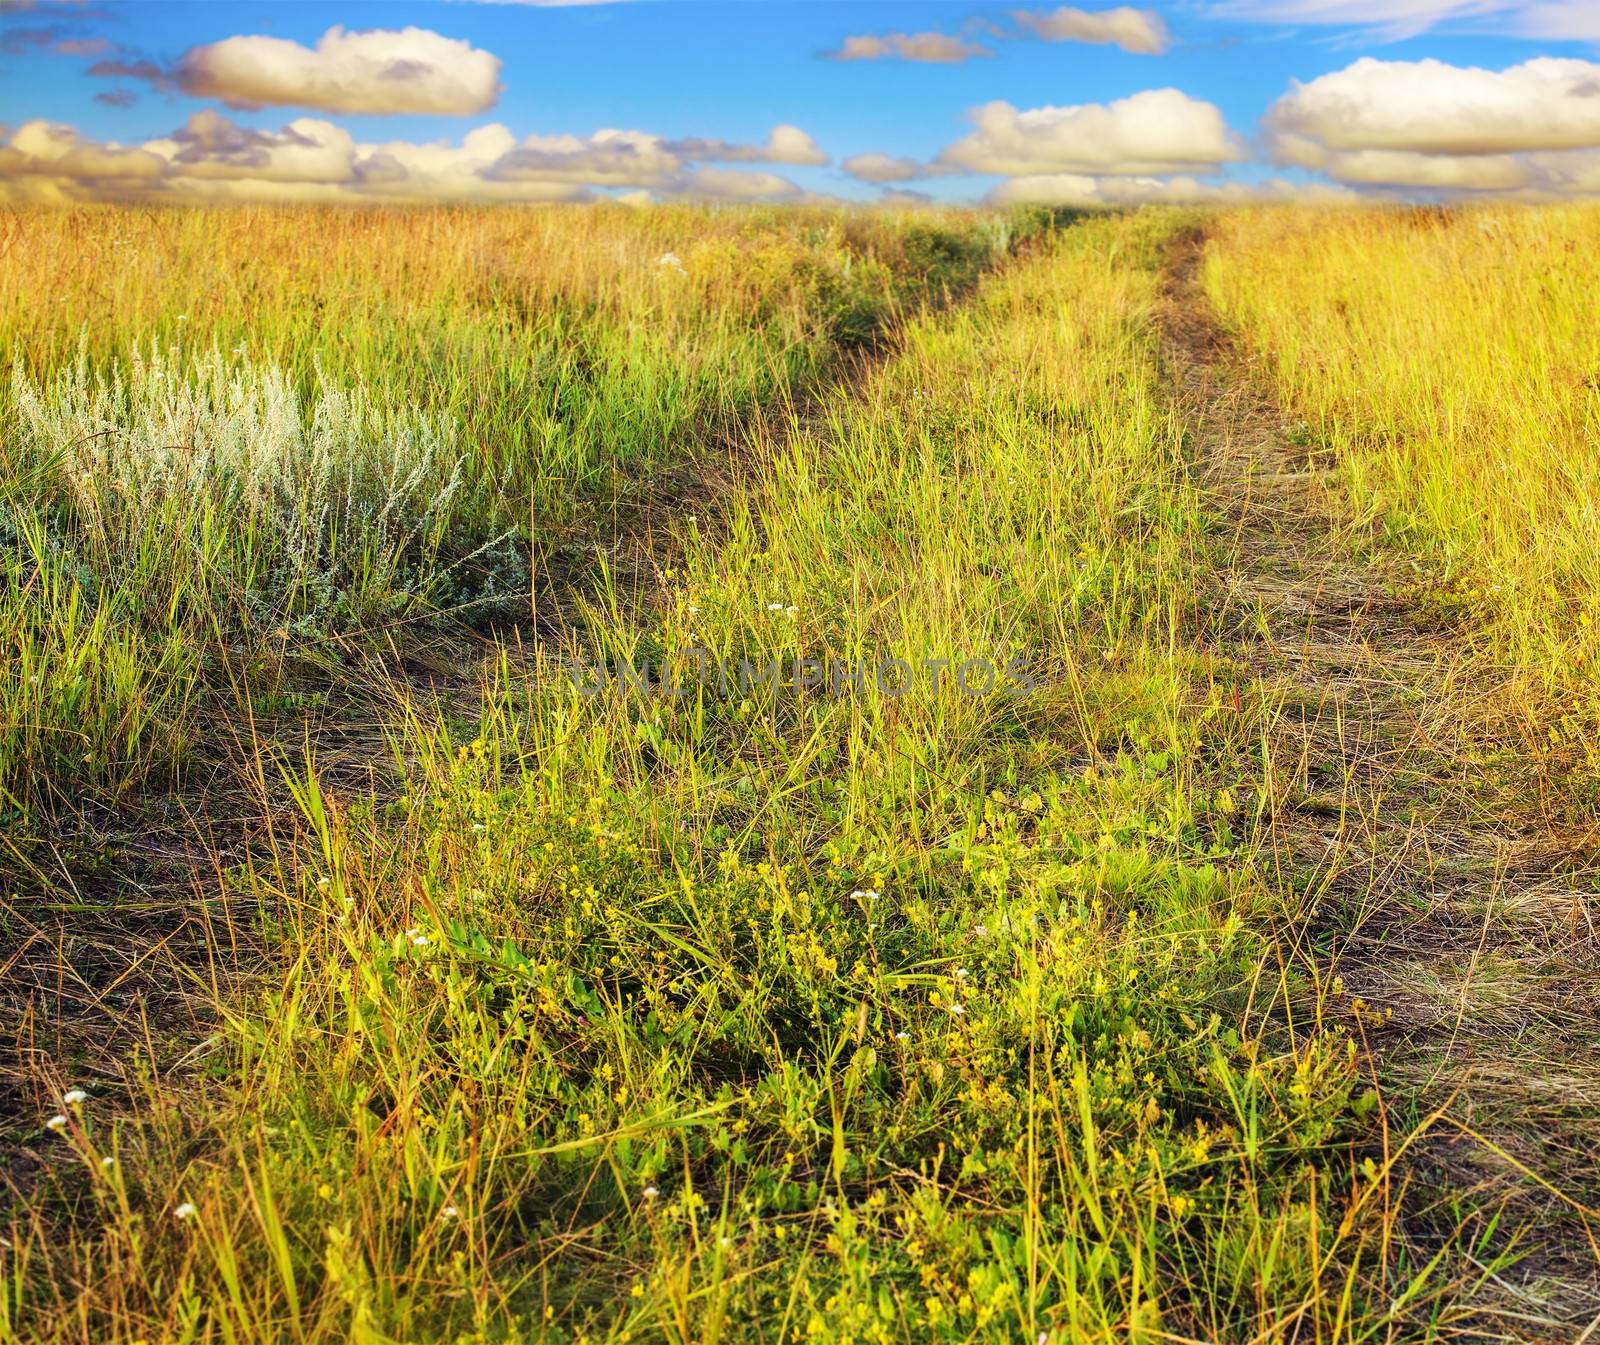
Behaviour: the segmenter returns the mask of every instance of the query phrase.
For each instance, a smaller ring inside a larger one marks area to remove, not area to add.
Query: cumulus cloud
[[[302,106],[330,112],[390,114],[394,113],[473,114],[492,106],[500,91],[500,60],[489,52],[425,29],[349,31],[337,25],[329,29],[312,49],[290,40],[262,35],[238,36],[189,50],[178,61],[171,77],[190,96],[217,98],[232,107],[255,108],[265,105]]]
[[[1170,39],[1164,23],[1157,13],[1126,6],[1095,12],[1065,6],[1049,12],[1016,11],[1011,15],[1019,27],[1048,42],[1072,41],[1095,44],[1113,44],[1132,54],[1159,54],[1167,49]]]
[[[1161,177],[1108,177],[1079,174],[1041,174],[1012,178],[996,187],[988,197],[995,204],[1035,204],[1073,206],[1122,206],[1152,203],[1215,204],[1268,200],[1354,200],[1354,192],[1325,184],[1299,184],[1276,178],[1265,183],[1205,182],[1188,175]]]
[[[41,177],[88,185],[141,183],[159,179],[165,170],[161,158],[145,149],[98,142],[83,136],[71,126],[37,120],[23,124],[0,149],[0,177]]]
[[[1532,187],[1535,177],[1528,162],[1515,155],[1436,155],[1393,150],[1360,150],[1329,156],[1319,153],[1281,155],[1281,162],[1325,171],[1343,183],[1384,187],[1415,187],[1451,191],[1509,191]]]
[[[1333,149],[1397,149],[1460,154],[1600,146],[1600,64],[1575,59],[1537,58],[1499,72],[1475,67],[1457,67],[1432,59],[1415,62],[1388,62],[1366,57],[1343,69],[1302,84],[1298,82],[1268,111],[1267,124],[1275,134],[1312,140]]]
[[[1600,149],[1600,64],[1575,59],[1537,58],[1501,71],[1450,65],[1439,61],[1389,62],[1364,57],[1346,68],[1304,83],[1295,82],[1264,118],[1270,151],[1278,162],[1314,170],[1346,183],[1445,190],[1567,193],[1585,190],[1588,156]]]
[[[916,159],[905,157],[896,157],[874,151],[852,156],[842,161],[842,167],[847,174],[862,181],[873,183],[889,183],[915,180],[925,175],[924,167]]]
[[[796,165],[826,165],[830,160],[808,133],[793,125],[781,124],[772,128],[765,145],[742,145],[714,139],[692,138],[669,142],[666,146],[667,150],[685,159],[715,162],[759,162]]]
[[[994,51],[977,43],[953,36],[934,32],[909,33],[891,32],[886,34],[847,36],[839,48],[826,54],[833,59],[844,61],[895,59],[931,63],[959,63],[971,58],[992,56]]]
[[[733,200],[792,200],[802,195],[800,188],[785,178],[769,172],[754,172],[702,166],[691,173],[677,189],[677,194]]]
[[[328,122],[309,118],[295,119],[277,134],[244,128],[212,110],[201,110],[191,115],[187,124],[169,137],[145,142],[143,148],[167,161],[175,176],[194,178],[225,178],[252,179],[265,182],[342,183],[352,180],[357,154],[355,143],[349,132]]]
[[[948,169],[1012,176],[1057,172],[1136,176],[1212,170],[1245,155],[1217,107],[1170,88],[1146,91],[1109,103],[1019,110],[1005,102],[990,102],[968,112],[976,131],[940,152],[937,162]]]
[[[21,126],[6,142],[0,130],[0,200],[274,201],[405,202],[448,201],[523,202],[588,199],[606,191],[635,202],[649,196],[792,200],[804,195],[794,183],[773,173],[697,166],[658,136],[631,130],[600,130],[589,136],[516,136],[501,124],[484,125],[452,141],[359,143],[348,130],[323,119],[301,116],[273,133],[244,126],[206,108],[169,135],[131,146],[97,142],[66,126],[36,120]],[[799,141],[779,134],[766,147],[776,153],[799,153]]]
[[[667,186],[681,170],[681,160],[667,150],[660,138],[640,132],[606,129],[589,136],[530,136],[501,156],[485,174],[500,181],[534,180],[559,181],[611,186]]]

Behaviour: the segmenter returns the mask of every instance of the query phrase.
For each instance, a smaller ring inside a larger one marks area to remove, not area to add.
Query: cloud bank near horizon
[[[621,128],[519,134],[502,118],[435,140],[361,134],[361,119],[390,116],[477,118],[498,105],[505,62],[481,45],[415,26],[354,31],[334,24],[312,43],[250,33],[190,47],[168,64],[85,30],[81,18],[0,29],[0,52],[82,59],[91,78],[140,83],[161,98],[204,102],[165,134],[123,141],[94,137],[68,121],[29,116],[0,127],[0,202],[533,202],[595,199],[785,201],[827,198],[780,170],[830,168],[834,156],[809,130],[783,120],[752,141]],[[1000,98],[966,107],[964,134],[953,116],[944,147],[922,157],[882,144],[840,155],[833,180],[907,202],[954,190],[996,203],[1125,204],[1143,201],[1387,197],[1427,199],[1568,199],[1600,194],[1600,62],[1544,55],[1495,69],[1440,60],[1386,60],[1363,55],[1340,69],[1289,84],[1252,125],[1230,123],[1217,103],[1158,78],[1116,99],[1019,106]],[[826,57],[870,71],[874,62],[956,65],[1028,41],[1109,47],[1159,70],[1175,39],[1155,11],[1124,5],[1095,12],[1074,7],[1010,11],[1008,26],[975,20],[957,33],[895,31],[851,35]],[[1212,0],[1211,11],[1271,13],[1287,21],[1408,21],[1424,28],[1459,15],[1560,27],[1573,17],[1564,0],[1242,0]],[[104,106],[131,107],[141,95],[122,87],[95,95]],[[273,130],[246,121],[267,107],[295,111]]]

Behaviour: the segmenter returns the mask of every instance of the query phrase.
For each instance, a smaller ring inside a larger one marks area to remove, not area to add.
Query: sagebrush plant
[[[1244,673],[1197,647],[1211,526],[1182,461],[1182,427],[1157,400],[1152,308],[1160,240],[1182,221],[1162,214],[1097,219],[1039,237],[1029,257],[987,280],[969,307],[909,319],[889,360],[775,439],[758,421],[727,499],[687,504],[661,604],[639,610],[601,582],[566,647],[501,645],[473,706],[398,691],[389,722],[397,793],[349,797],[293,749],[274,756],[300,820],[278,819],[272,858],[235,880],[269,912],[258,993],[219,1005],[223,1026],[184,1093],[154,1084],[128,1116],[63,1115],[54,1194],[93,1214],[63,1228],[40,1205],[14,1229],[5,1304],[43,1338],[321,1340],[1029,1340],[1366,1338],[1395,1310],[1366,1269],[1388,1173],[1363,1156],[1376,1116],[1343,1005],[1293,953],[1300,910],[1255,861],[1255,824],[1278,804],[1260,703]],[[1038,685],[1030,695],[966,696],[950,681],[807,695],[770,683],[684,698],[580,692],[563,658],[671,656],[693,645],[721,656],[1025,660]]]
[[[148,600],[227,629],[289,626],[315,636],[331,628],[359,628],[423,611],[523,597],[528,580],[528,540],[492,474],[472,471],[455,435],[416,411],[380,409],[359,387],[341,387],[322,375],[313,394],[304,400],[280,369],[215,351],[186,358],[176,344],[167,351],[138,349],[103,373],[91,373],[85,351],[47,382],[35,383],[18,364],[12,376],[12,428],[0,470],[30,479],[33,498],[55,536],[100,577],[114,582],[143,569],[151,552],[161,553],[166,587],[146,590]]]

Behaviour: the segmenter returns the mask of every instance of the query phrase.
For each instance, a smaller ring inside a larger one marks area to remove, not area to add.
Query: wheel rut
[[[1324,977],[1341,976],[1375,1064],[1392,1156],[1395,1220],[1389,1270],[1403,1283],[1442,1251],[1437,1275],[1452,1274],[1456,1287],[1430,1310],[1435,1334],[1481,1339],[1600,1340],[1600,908],[1592,847],[1567,840],[1541,817],[1525,774],[1499,765],[1510,731],[1494,672],[1425,600],[1426,577],[1379,545],[1337,490],[1336,464],[1299,445],[1265,381],[1230,341],[1201,287],[1202,233],[1175,238],[1166,261],[1158,320],[1168,395],[1190,438],[1192,464],[1220,525],[1219,590],[1211,597],[1225,652],[1244,662],[1276,712],[1270,739],[1275,807],[1263,821],[1266,861],[1311,910],[1310,941]]]

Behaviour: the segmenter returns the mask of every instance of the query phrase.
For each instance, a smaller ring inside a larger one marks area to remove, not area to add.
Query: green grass
[[[625,475],[704,452],[754,409],[793,399],[851,349],[880,338],[902,305],[939,301],[1001,255],[1018,228],[999,217],[855,220],[835,212],[590,211],[579,231],[562,211],[231,212],[24,211],[0,276],[0,326],[16,362],[0,399],[0,534],[5,626],[29,655],[0,671],[0,796],[22,802],[152,778],[180,760],[209,686],[235,699],[243,677],[257,694],[281,691],[286,663],[327,663],[330,636],[527,619],[531,573],[555,551],[595,545],[582,511]],[[74,717],[85,694],[101,706],[79,735],[49,721],[58,711]],[[47,633],[62,621],[83,624],[105,659],[73,637]],[[147,739],[127,768],[73,768],[118,761]],[[308,233],[318,236],[319,264],[304,264]],[[111,273],[82,259],[109,255],[119,262]],[[67,692],[69,676],[104,689]],[[206,661],[231,672],[200,679]]]
[[[252,769],[287,796],[259,860],[229,881],[260,904],[250,991],[217,1002],[218,1032],[176,1075],[128,1074],[124,1107],[94,1095],[36,1141],[54,1160],[7,1237],[5,1310],[14,1329],[41,1340],[1009,1340],[1369,1338],[1387,1322],[1377,1242],[1389,1172],[1365,1158],[1377,1117],[1338,997],[1299,963],[1296,905],[1256,861],[1256,824],[1276,803],[1260,705],[1240,671],[1200,648],[1212,528],[1187,477],[1182,428],[1159,396],[1152,320],[1161,241],[1183,221],[1161,213],[1092,219],[1041,233],[956,308],[907,314],[892,353],[795,422],[737,414],[738,476],[726,497],[683,508],[658,602],[635,604],[602,574],[560,646],[506,640],[482,662],[480,695],[443,701],[380,686],[394,789],[352,792],[292,742],[265,743]],[[348,524],[311,529],[321,550],[293,552],[299,520],[341,517],[302,469],[318,419],[303,400],[264,460],[294,462],[285,496],[228,494],[268,441],[241,433],[232,474],[208,470],[200,490],[149,450],[131,461],[182,505],[121,512],[105,465],[83,504],[45,447],[58,532],[123,587],[158,582],[144,540],[215,517],[218,552],[180,580],[186,596],[227,572],[278,619],[327,615],[272,558],[289,552],[379,577],[356,617],[425,599],[396,577],[439,574],[500,522],[470,491],[464,543],[438,490],[418,487],[409,510],[433,548],[347,562]],[[648,456],[664,428],[788,397],[849,341],[861,234],[897,260],[865,290],[894,300],[869,326],[969,274],[1007,235],[799,215],[780,224],[785,277],[812,276],[825,311],[798,364],[786,316],[748,328],[751,379],[640,403],[674,347],[600,284],[610,357],[550,378],[547,406],[603,385],[599,407],[560,420],[607,469]],[[924,674],[901,696],[868,685],[833,696],[769,685],[676,698],[577,691],[562,658],[683,659],[692,646],[726,659],[1022,660],[1034,691],[973,696]],[[576,459],[509,424],[516,388],[471,379],[389,400],[418,371],[375,343],[341,465],[391,446],[396,425],[452,426],[483,458],[466,479],[520,502],[532,463],[566,475]],[[23,424],[83,415],[76,375],[24,370],[12,408]],[[197,423],[258,425],[263,373],[231,402],[185,365]],[[755,215],[679,221],[668,211],[639,229],[702,226],[742,286]],[[159,687],[187,685],[144,652],[126,696],[155,725]],[[703,300],[712,342],[764,307],[738,288]],[[423,212],[387,221],[412,242],[450,217]],[[510,238],[521,218],[489,213],[459,227]],[[445,286],[436,320],[467,321]],[[597,347],[563,336],[568,359]]]

